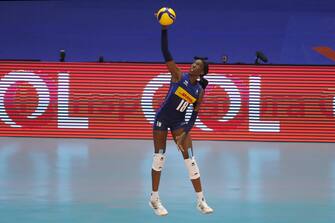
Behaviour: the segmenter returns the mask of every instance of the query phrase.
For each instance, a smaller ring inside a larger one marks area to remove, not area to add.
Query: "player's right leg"
[[[150,207],[152,207],[156,215],[163,216],[167,215],[169,213],[168,212],[162,204],[159,196],[158,191],[161,173],[161,171],[163,168],[165,160],[166,143],[168,131],[167,132],[167,127],[162,123],[156,120],[154,124],[153,136],[154,142],[154,149],[155,149],[154,153],[151,173],[152,177],[152,191],[149,203]]]

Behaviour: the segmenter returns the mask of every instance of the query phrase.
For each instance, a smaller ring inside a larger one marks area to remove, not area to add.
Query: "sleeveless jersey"
[[[187,108],[190,104],[194,104],[199,98],[199,96],[202,90],[201,86],[198,82],[194,85],[192,85],[189,79],[189,74],[187,73],[182,75],[181,81],[175,83],[170,81],[170,87],[167,95],[164,101],[161,105],[156,114],[156,118],[165,121],[184,121]]]

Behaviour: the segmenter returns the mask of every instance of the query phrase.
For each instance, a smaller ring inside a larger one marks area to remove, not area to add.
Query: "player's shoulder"
[[[181,78],[182,79],[189,79],[189,73],[182,73]]]
[[[185,81],[188,82],[189,78],[188,73],[182,73],[180,80],[179,79],[178,83],[184,83]]]

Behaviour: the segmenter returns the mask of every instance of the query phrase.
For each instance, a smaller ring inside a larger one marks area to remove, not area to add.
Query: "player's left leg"
[[[187,134],[187,135],[182,146],[183,149],[182,153],[186,167],[188,170],[189,176],[191,180],[193,186],[196,193],[197,201],[197,208],[201,213],[208,214],[213,212],[213,209],[209,207],[205,199],[201,184],[199,167],[198,166],[195,159],[193,152],[192,142],[190,134]],[[183,131],[183,129],[178,129],[173,131],[172,130],[172,134],[175,141],[176,141],[176,136],[180,135]]]

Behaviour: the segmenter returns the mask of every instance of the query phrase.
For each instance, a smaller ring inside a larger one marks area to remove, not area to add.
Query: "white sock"
[[[198,201],[205,201],[204,195],[203,192],[196,192],[197,200]]]
[[[151,200],[157,200],[159,197],[158,191],[152,191],[151,196]]]

